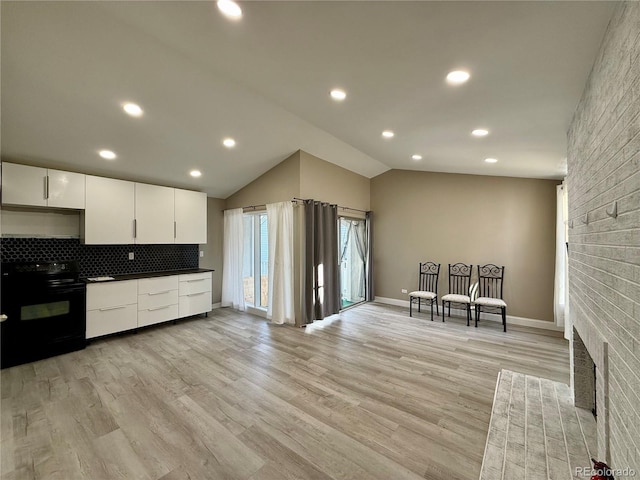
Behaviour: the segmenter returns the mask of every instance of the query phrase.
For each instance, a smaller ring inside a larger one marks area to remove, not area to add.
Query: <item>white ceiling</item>
[[[225,198],[299,149],[303,150],[371,178],[391,168],[541,178],[562,178],[565,166],[566,132],[615,4],[611,2],[292,2],[242,1],[243,19],[234,23],[221,15],[213,2],[14,2],[2,0],[1,69],[2,159],[203,190],[213,196]],[[473,75],[467,84],[451,88],[443,79],[453,69],[466,69]],[[124,100],[139,103],[146,113],[139,120],[126,116],[119,107]],[[338,85],[349,93],[343,104],[331,101],[328,92]],[[119,154],[115,161],[102,160],[96,152],[105,147]],[[470,136],[470,130],[486,126],[492,133],[481,140]],[[237,146],[229,151],[220,143],[225,136],[236,138]],[[383,129],[395,130],[396,136],[388,141],[380,137]],[[193,180],[187,172],[195,168],[202,170],[202,178]],[[500,161],[492,166],[482,162],[489,155]],[[418,163],[410,158],[415,152],[424,156]]]

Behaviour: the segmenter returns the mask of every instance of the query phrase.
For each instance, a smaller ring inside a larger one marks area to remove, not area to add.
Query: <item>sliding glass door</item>
[[[243,272],[244,294],[245,303],[250,306],[257,308],[266,308],[268,305],[267,301],[268,295],[268,242],[267,219],[266,213],[244,214],[244,247]]]
[[[339,217],[339,242],[341,294],[341,308],[345,308],[364,301],[366,296],[365,283],[365,267],[367,247],[366,244],[366,235],[365,220],[346,217]]]

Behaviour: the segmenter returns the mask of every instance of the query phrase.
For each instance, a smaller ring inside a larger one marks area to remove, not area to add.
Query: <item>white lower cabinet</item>
[[[142,327],[177,319],[178,317],[178,304],[166,305],[138,311],[138,326]]]
[[[178,318],[178,276],[169,276],[140,279],[138,285],[138,325],[140,327],[159,323]]]
[[[88,339],[118,332],[137,328],[138,324],[137,291],[137,279],[124,281],[95,284],[88,284],[87,289],[87,304],[86,335]]]
[[[91,284],[87,285],[87,322],[86,335],[87,339],[93,338],[177,319],[184,317],[211,312],[212,275],[210,271],[200,273],[175,275]]]
[[[179,313],[180,317],[184,317],[199,314],[211,312],[211,306],[212,276],[211,272],[204,272],[193,274],[185,274],[179,276]]]

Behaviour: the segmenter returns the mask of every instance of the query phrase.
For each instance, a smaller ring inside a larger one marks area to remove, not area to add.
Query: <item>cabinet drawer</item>
[[[134,304],[134,308],[137,301],[137,284],[138,280],[129,280],[125,281],[118,281],[96,284],[89,284],[87,287],[87,310],[95,310],[103,308],[127,305]]]
[[[185,317],[203,313],[210,312],[212,306],[211,293],[209,291],[180,296],[179,299],[179,317]]]
[[[138,280],[138,294],[144,294],[165,292],[178,289],[178,278],[177,274],[172,276],[168,276],[148,278]]]
[[[193,294],[197,293],[208,292],[212,291],[211,272],[207,272],[203,274],[180,275],[179,293],[180,296]]]
[[[171,320],[178,318],[178,304],[169,305],[138,311],[138,326],[141,327]]]
[[[164,306],[178,304],[178,290],[177,289],[156,293],[151,293],[138,295],[138,310],[145,310]]]
[[[92,338],[127,330],[133,329],[137,327],[137,318],[138,312],[135,304],[131,305],[121,306],[102,310],[90,310],[87,312],[86,327],[86,338]]]
[[[209,279],[209,281],[212,277],[212,272],[201,272],[203,273],[199,273],[183,274],[179,275],[179,281],[181,282],[190,281],[194,281],[202,279]]]

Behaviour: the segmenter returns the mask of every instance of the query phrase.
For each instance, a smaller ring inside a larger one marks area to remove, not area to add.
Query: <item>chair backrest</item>
[[[499,266],[492,264],[488,264],[484,265],[478,265],[478,297],[503,298],[503,292],[504,266]]]
[[[449,264],[449,293],[453,294],[470,295],[470,282],[473,265],[469,265],[462,263],[457,263],[455,264]]]
[[[431,292],[437,294],[438,281],[439,275],[440,265],[432,262],[426,262],[420,263],[419,272],[419,290]]]

